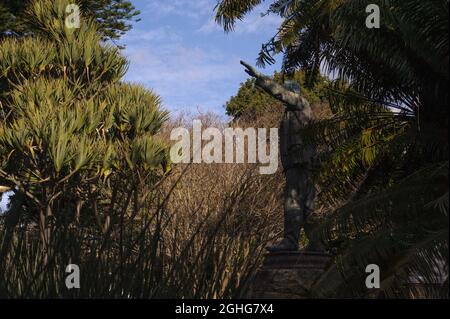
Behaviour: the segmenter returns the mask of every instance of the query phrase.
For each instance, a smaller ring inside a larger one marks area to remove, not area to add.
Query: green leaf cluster
[[[127,62],[117,49],[103,43],[95,22],[83,19],[80,29],[67,29],[64,24],[64,8],[70,2],[66,0],[35,1],[30,10],[30,18],[38,31],[34,35],[18,39],[8,38],[0,43],[0,182],[27,195],[32,215],[49,208],[73,212],[77,201],[85,201],[91,197],[94,189],[100,189],[105,194],[111,194],[109,187],[110,180],[134,181],[139,176],[141,182],[161,174],[161,166],[167,162],[167,145],[157,136],[169,113],[161,109],[161,100],[155,93],[137,85],[127,84],[120,81],[127,68]]]

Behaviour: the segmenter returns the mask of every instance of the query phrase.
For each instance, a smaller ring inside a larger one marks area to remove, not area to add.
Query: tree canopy
[[[98,1],[92,0],[78,0],[71,3],[78,3],[83,14],[88,18],[93,18],[97,23],[98,30],[103,34],[104,38],[111,39],[118,39],[124,34],[132,28],[131,22],[138,21],[137,17],[140,13],[132,4],[129,0],[102,0]],[[26,17],[26,13],[31,5],[31,0],[6,0],[0,3],[0,37],[9,36],[22,36],[29,33],[34,33],[33,25]]]

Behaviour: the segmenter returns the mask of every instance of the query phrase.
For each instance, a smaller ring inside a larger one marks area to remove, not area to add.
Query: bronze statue
[[[314,212],[315,186],[312,177],[312,166],[316,157],[316,146],[311,143],[305,143],[300,133],[301,128],[309,123],[313,118],[311,106],[301,94],[300,90],[289,88],[258,72],[251,65],[241,61],[248,74],[256,79],[256,85],[283,103],[286,107],[280,127],[280,154],[286,180],[284,199],[284,238],[278,243],[267,248],[270,252],[283,251],[296,251],[299,247],[300,231],[304,230],[309,243],[305,250],[322,251],[323,246],[320,240],[313,230],[314,226],[309,216]]]

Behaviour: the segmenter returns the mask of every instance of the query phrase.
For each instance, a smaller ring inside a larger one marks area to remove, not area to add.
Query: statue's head
[[[284,82],[284,87],[288,90],[295,93],[300,94],[301,92],[301,88],[299,83],[295,81],[288,80]]]

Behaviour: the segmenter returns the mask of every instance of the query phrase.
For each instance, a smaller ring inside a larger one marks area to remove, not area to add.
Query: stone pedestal
[[[294,252],[279,252],[266,254],[263,265],[255,274],[251,281],[247,297],[253,299],[300,299],[311,298],[311,288],[316,281],[325,270],[329,264],[331,260],[330,256],[323,253],[306,251],[298,251]]]

